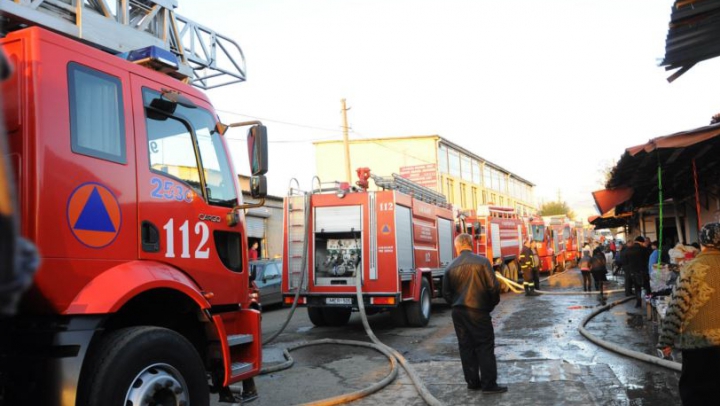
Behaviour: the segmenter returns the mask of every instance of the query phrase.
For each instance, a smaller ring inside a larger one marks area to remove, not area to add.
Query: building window
[[[454,183],[452,179],[448,178],[447,177],[446,182],[447,186],[446,195],[447,198],[449,203],[454,203]]]
[[[482,184],[482,179],[481,168],[480,163],[476,160],[472,160],[472,179],[473,183],[478,184]]]
[[[123,164],[126,164],[126,146],[124,122],[122,89],[120,79],[75,63],[69,63],[68,69],[71,140],[71,148],[73,152]]]
[[[462,179],[469,181],[472,181],[471,158],[465,155],[461,155],[461,169]]]
[[[491,168],[485,167],[484,170],[484,187],[490,189],[492,188],[492,183],[493,185],[492,179],[492,175],[493,169]]]
[[[476,187],[472,187],[471,189],[472,209],[477,209],[478,205],[478,199],[477,192],[478,192]]]
[[[460,157],[458,151],[452,149],[448,149],[448,160],[449,172],[451,176],[460,177]]]
[[[447,147],[444,145],[439,145],[438,152],[438,171],[441,173],[448,173],[448,164]]]
[[[482,193],[482,200],[481,198],[482,204],[487,204],[488,202],[487,195],[487,191],[483,190]]]
[[[466,187],[465,183],[460,183],[460,205],[463,209],[467,208],[466,201],[467,203],[466,194]]]

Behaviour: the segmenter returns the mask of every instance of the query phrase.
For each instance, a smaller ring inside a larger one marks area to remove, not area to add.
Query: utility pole
[[[347,110],[350,110],[346,106],[346,99],[342,98],[341,101],[341,107],[343,122],[343,137],[345,156],[346,182],[351,183],[351,172],[350,155],[349,144],[348,131]]]

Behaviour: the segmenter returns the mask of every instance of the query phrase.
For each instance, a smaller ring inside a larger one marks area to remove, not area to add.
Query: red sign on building
[[[423,186],[436,190],[437,186],[437,164],[423,164],[425,165],[405,166],[400,168],[400,176]]]

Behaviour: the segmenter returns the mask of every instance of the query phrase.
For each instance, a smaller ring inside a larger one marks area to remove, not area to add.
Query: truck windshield
[[[532,236],[533,240],[539,242],[544,240],[545,232],[545,226],[543,225],[533,225],[532,227],[531,225]]]
[[[160,93],[146,89],[143,94],[148,113],[147,118],[148,142],[151,169],[179,179],[191,186],[198,194],[204,196],[210,204],[232,207],[237,204],[237,194],[234,187],[235,183],[221,136],[215,129],[215,120],[210,112],[202,108],[193,106],[175,105],[173,113],[152,109],[151,104],[153,100],[161,97]],[[205,184],[204,193],[202,186],[203,180]],[[199,156],[195,154],[196,146]]]

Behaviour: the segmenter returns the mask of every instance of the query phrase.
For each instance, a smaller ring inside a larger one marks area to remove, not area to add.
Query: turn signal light
[[[288,296],[284,297],[284,303],[291,306],[294,300],[294,296]],[[298,304],[306,304],[306,298],[301,296],[298,299]]]
[[[395,303],[395,297],[374,297],[372,298],[371,299],[371,303],[377,305],[394,305]]]

